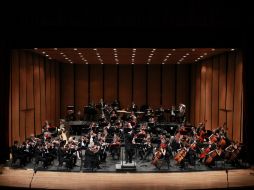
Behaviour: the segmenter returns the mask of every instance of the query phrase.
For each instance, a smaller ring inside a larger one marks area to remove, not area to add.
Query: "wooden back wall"
[[[101,98],[108,103],[112,103],[114,99],[119,99],[122,107],[126,109],[134,101],[139,107],[145,104],[150,105],[154,110],[161,105],[166,109],[183,102],[187,107],[187,115],[188,119],[191,123],[196,125],[200,122],[207,120],[206,125],[208,129],[213,129],[226,123],[228,128],[229,138],[242,140],[242,57],[240,52],[232,52],[216,56],[195,64],[177,65],[155,65],[151,64],[137,65],[96,65],[66,64],[48,60],[38,55],[22,50],[16,50],[12,52],[11,61],[9,115],[9,143],[12,144],[14,140],[18,140],[22,141],[31,134],[40,134],[43,121],[48,120],[57,126],[60,118],[64,118],[66,114],[66,107],[74,104],[76,113],[79,109],[83,115],[83,108],[91,102],[98,103]]]

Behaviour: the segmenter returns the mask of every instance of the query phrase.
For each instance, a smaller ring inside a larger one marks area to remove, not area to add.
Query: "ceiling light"
[[[175,51],[177,49],[172,49],[172,51]]]
[[[133,64],[134,64],[134,62],[130,63]]]
[[[192,50],[193,51],[195,51],[194,47]]]
[[[136,51],[135,47],[133,50],[134,51]]]
[[[34,48],[34,50],[38,50],[38,48]]]
[[[186,53],[186,56],[190,55],[188,54],[190,53]]]
[[[74,51],[77,51],[77,48],[74,48]]]
[[[208,54],[206,53],[204,53],[204,56]]]
[[[42,53],[43,54],[45,54],[44,50]]]
[[[50,60],[53,58],[49,57]]]
[[[185,58],[187,56],[184,55],[183,57]]]
[[[118,50],[114,48],[113,50],[115,51]]]
[[[64,57],[67,57],[65,56],[67,55],[63,54]]]
[[[180,62],[177,62],[177,64],[180,64]]]
[[[66,60],[69,60],[67,59],[69,58],[65,57]]]
[[[201,58],[203,58],[202,54],[200,57]]]
[[[234,51],[236,49],[231,49],[231,51]]]
[[[85,63],[88,64],[88,62]]]
[[[117,61],[116,64],[119,64]]]
[[[62,55],[65,53],[61,52],[59,53]]]
[[[214,47],[212,50],[211,48],[211,51],[215,51]]]
[[[103,65],[103,62],[100,63]]]
[[[163,61],[162,64],[165,64]]]
[[[50,55],[47,54],[44,56],[48,57]]]
[[[57,50],[57,48],[54,48],[54,50]]]
[[[149,64],[149,62],[146,63]]]
[[[77,54],[81,55],[83,53],[80,52]]]
[[[97,49],[95,48],[92,50],[97,51]]]
[[[156,49],[153,49],[154,52]]]

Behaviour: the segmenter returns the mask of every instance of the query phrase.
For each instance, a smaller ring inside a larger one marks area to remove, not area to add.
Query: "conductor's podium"
[[[132,172],[136,171],[136,162],[134,161],[131,162],[133,163],[126,163],[125,161],[121,161],[121,163],[117,164],[116,165],[116,171],[121,172],[129,172],[133,171]]]

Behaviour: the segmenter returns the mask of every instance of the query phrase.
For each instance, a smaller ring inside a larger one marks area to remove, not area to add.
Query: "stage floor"
[[[34,172],[34,170],[28,169],[12,169],[8,167],[1,167],[0,180],[0,186],[3,187],[25,189],[31,188],[42,189],[116,189],[122,189],[120,190],[129,189],[154,189],[158,190],[171,189],[225,189],[229,188],[234,189],[242,189],[246,188],[250,189],[254,188],[254,169],[242,169],[223,171],[182,172],[158,173],[98,173],[60,172],[40,171]]]

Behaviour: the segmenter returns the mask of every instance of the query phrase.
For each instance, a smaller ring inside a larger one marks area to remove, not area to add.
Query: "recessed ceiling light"
[[[80,52],[77,54],[81,55],[83,53]]]
[[[172,49],[172,51],[175,51],[177,49]]]
[[[203,58],[202,54],[200,57],[201,58]]]
[[[146,63],[149,64],[149,62]]]
[[[177,62],[177,64],[180,64],[180,62]]]
[[[172,54],[170,53],[167,55],[170,56]]]
[[[34,50],[38,50],[38,48],[34,48]]]
[[[57,48],[54,48],[54,50],[57,50]]]
[[[116,64],[119,64],[117,61]]]
[[[236,50],[232,48],[231,51],[232,51]]]
[[[103,65],[103,61],[101,64]]]
[[[50,55],[47,54],[44,56],[48,57]]]
[[[88,64],[88,62],[85,63]]]
[[[97,51],[97,49],[95,47],[93,50]]]
[[[156,49],[153,49],[154,52]]]
[[[49,57],[50,60],[53,58]]]
[[[74,51],[77,51],[77,48],[74,48]]]
[[[193,51],[195,51],[194,47],[192,50]]]
[[[190,55],[188,54],[190,53],[186,53],[186,56]]]
[[[204,53],[204,56],[208,55],[206,54],[208,53]]]
[[[67,55],[63,54],[64,57],[67,57],[65,56]]]
[[[214,47],[213,49],[212,47],[211,51],[215,51]]]
[[[69,58],[65,57],[66,60],[69,60],[67,59]]]
[[[187,56],[184,55],[183,57],[185,58]]]
[[[45,54],[44,50],[42,53],[43,54]]]
[[[135,47],[133,50],[134,51],[136,51]]]
[[[112,50],[116,51],[118,49],[115,48]]]
[[[61,52],[59,53],[62,55],[65,53]]]
[[[133,64],[134,64],[134,62],[130,63]]]
[[[163,61],[162,64],[165,64]]]

